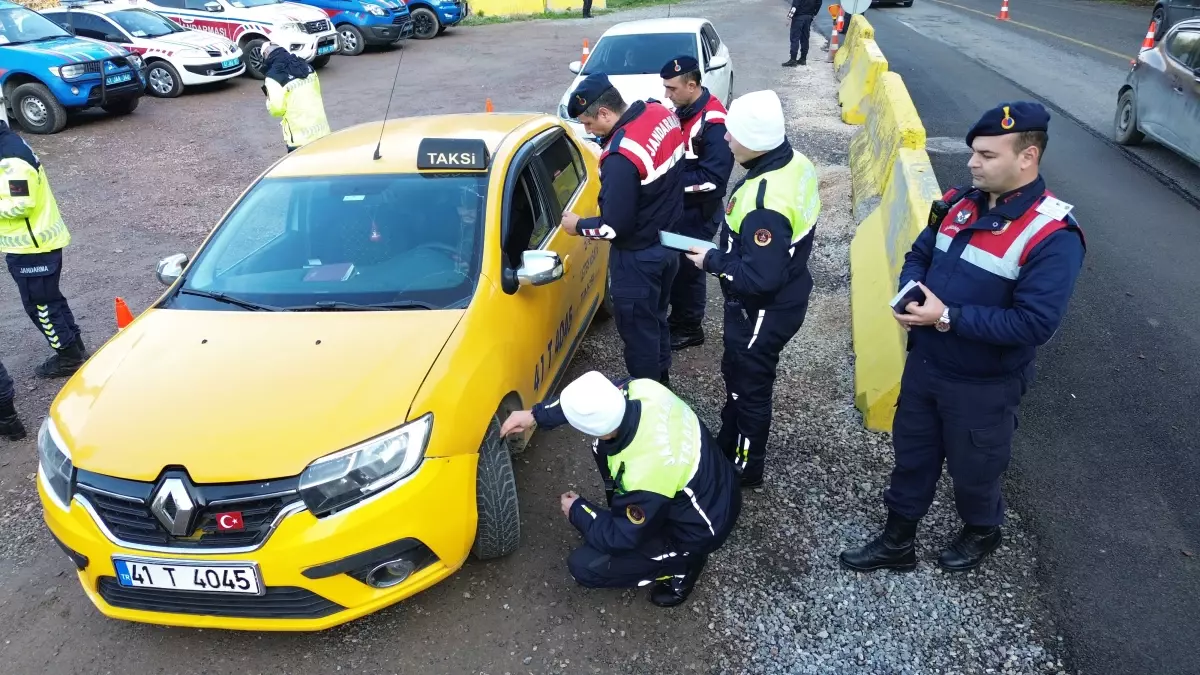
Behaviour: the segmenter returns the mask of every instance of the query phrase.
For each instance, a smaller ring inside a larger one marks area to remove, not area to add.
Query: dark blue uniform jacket
[[[734,157],[725,136],[727,130],[723,122],[703,122],[697,122],[703,126],[692,140],[692,147],[697,159],[685,159],[682,183],[684,187],[709,183],[715,186],[714,190],[707,192],[692,192],[684,194],[684,208],[690,212],[685,217],[698,221],[710,218],[723,203],[734,162]],[[705,88],[701,95],[693,104],[677,110],[677,115],[683,125],[702,111],[712,95]]]
[[[980,219],[954,237],[947,252],[936,249],[937,223],[924,229],[905,258],[899,281],[900,288],[910,280],[921,281],[950,308],[951,330],[943,334],[931,326],[914,327],[909,334],[909,350],[947,377],[968,380],[1001,379],[1026,370],[1035,360],[1036,348],[1053,338],[1067,309],[1085,253],[1084,236],[1072,216],[1068,213],[1068,228],[1053,233],[1031,250],[1015,281],[998,276],[959,259],[974,230],[992,230],[998,220],[1015,220],[1040,203],[1046,186],[1040,175],[1033,183],[1001,196],[989,212],[987,193],[971,188],[958,189],[979,206]]]
[[[655,556],[670,552],[704,554],[714,551],[722,545],[733,528],[740,505],[740,486],[732,464],[721,452],[708,428],[700,421],[702,440],[700,467],[688,486],[695,496],[680,492],[670,499],[658,493],[627,489],[621,483],[621,476],[615,476],[616,490],[609,510],[602,509],[580,496],[569,511],[570,522],[581,532],[587,544],[601,552],[613,554],[636,551]],[[593,451],[599,455],[598,464],[606,464],[607,457],[620,453],[633,439],[640,421],[641,402],[628,400],[626,414],[616,436],[608,440],[598,439]],[[539,428],[552,428],[569,423],[556,400],[534,405],[532,412]],[[639,524],[629,519],[631,509],[635,517],[644,513],[644,521]],[[628,379],[614,382],[624,389]]]
[[[619,120],[609,137],[600,141],[604,147],[611,143],[614,150],[605,157],[600,165],[601,185],[599,200],[601,216],[580,219],[578,229],[599,229],[606,225],[616,234],[611,240],[612,247],[629,250],[640,250],[659,243],[660,230],[674,231],[682,214],[683,198],[683,163],[677,163],[664,175],[650,184],[643,186],[636,166],[628,159],[615,151],[624,133],[622,127],[646,110],[646,102],[638,101],[631,104]]]
[[[722,228],[719,249],[708,252],[704,261],[704,271],[720,275],[723,289],[728,297],[740,299],[748,311],[793,309],[806,306],[813,286],[813,280],[808,268],[816,226],[795,245],[795,251],[791,252],[792,227],[790,221],[779,212],[761,208],[763,192],[770,179],[769,175],[760,185],[759,195],[738,195],[739,199],[756,198],[759,207],[748,213],[741,223],[739,235],[734,235],[727,226]],[[745,181],[784,166],[793,158],[793,149],[786,140],[781,146],[747,163],[748,174],[735,187],[735,194]],[[754,240],[756,231],[766,228],[771,234],[771,241],[765,246],[760,246]]]

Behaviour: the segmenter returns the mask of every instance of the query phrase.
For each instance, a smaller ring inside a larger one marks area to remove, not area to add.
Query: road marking
[[[1132,57],[1128,54],[1122,54],[1093,44],[1057,33],[1035,26],[1009,19],[1006,23],[1047,34],[1060,39],[1080,45],[1123,60],[1128,60]],[[991,18],[996,18],[992,14],[975,9],[942,0],[931,0],[934,2]]]
[[[930,137],[926,139],[926,152],[933,154],[972,154],[973,150],[966,145],[963,138],[943,137]]]

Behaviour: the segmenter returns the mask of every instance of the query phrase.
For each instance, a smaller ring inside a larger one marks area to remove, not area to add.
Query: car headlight
[[[428,413],[420,418],[382,435],[349,448],[316,460],[305,469],[300,478],[299,492],[308,509],[317,517],[322,517],[355,504],[377,493],[413,473],[422,461],[432,426],[432,413]]]
[[[143,67],[144,63],[142,59],[139,55],[135,54],[129,54],[126,58],[135,68],[140,69]]]
[[[302,27],[300,23],[294,22],[289,23],[284,23],[279,26],[279,29],[283,31],[304,32]]]
[[[561,119],[568,120],[572,120],[568,112],[568,106],[565,104],[560,104],[558,108],[558,115]]]
[[[85,72],[85,67],[82,65],[75,64],[71,65],[67,65],[59,67],[59,73],[62,78],[73,78],[82,76]]]
[[[367,3],[363,3],[363,6],[366,11],[376,16],[386,16],[388,11],[378,5]]]
[[[47,491],[58,505],[65,510],[69,510],[74,469],[69,453],[48,416],[43,422],[39,431],[38,438],[39,468]]]

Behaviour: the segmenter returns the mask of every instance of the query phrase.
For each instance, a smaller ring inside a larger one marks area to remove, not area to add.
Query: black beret
[[[695,58],[688,56],[680,56],[666,63],[662,69],[660,74],[663,79],[671,79],[688,72],[699,70],[699,64]]]
[[[601,72],[589,74],[572,93],[568,102],[568,114],[572,119],[576,118],[581,114],[604,93],[612,86],[607,75]]]
[[[968,133],[965,140],[970,147],[977,136],[994,136],[1031,131],[1047,131],[1051,115],[1040,103],[1028,101],[1005,102],[995,108],[985,112]]]

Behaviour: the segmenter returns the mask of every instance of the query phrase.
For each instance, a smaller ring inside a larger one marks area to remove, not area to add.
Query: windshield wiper
[[[424,309],[433,310],[437,307],[427,302],[411,300],[365,304],[360,304],[334,300],[320,300],[311,305],[288,308],[292,311],[337,311],[341,310],[358,311],[383,311],[399,309]]]
[[[281,308],[273,306],[260,304],[245,300],[229,296],[223,293],[184,288],[179,291],[180,294],[186,294],[209,298],[217,301],[242,307],[246,309],[258,311],[281,311]]]

